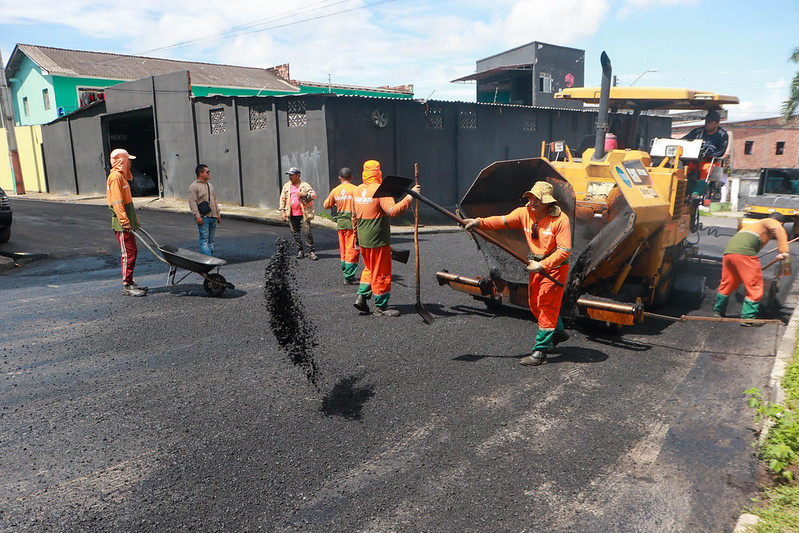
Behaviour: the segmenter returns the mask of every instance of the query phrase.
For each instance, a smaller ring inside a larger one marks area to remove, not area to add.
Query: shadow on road
[[[329,393],[323,398],[320,410],[327,416],[337,416],[352,420],[360,420],[362,417],[362,410],[364,405],[374,394],[374,389],[370,386],[356,386],[361,377],[355,376],[350,376],[341,379],[337,382]]]

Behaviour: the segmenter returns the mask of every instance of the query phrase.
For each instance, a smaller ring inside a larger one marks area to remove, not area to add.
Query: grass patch
[[[763,400],[761,391],[756,388],[750,389],[743,394],[748,394],[750,406],[756,409],[755,421],[763,420],[769,429],[766,438],[760,444],[758,455],[765,463],[774,477],[775,486],[764,489],[759,506],[748,511],[761,518],[761,522],[750,530],[754,533],[799,532],[799,482],[795,474],[799,469],[799,422],[796,411],[799,406],[799,348],[795,348],[795,352],[782,380],[782,387],[785,392],[785,405],[774,404]]]

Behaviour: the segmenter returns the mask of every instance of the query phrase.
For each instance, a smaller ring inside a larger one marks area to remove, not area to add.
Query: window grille
[[[522,127],[523,131],[536,131],[537,127],[537,121],[535,113],[532,111],[527,111],[524,116],[523,121]]]
[[[301,99],[290,99],[288,102],[288,127],[300,127],[307,124],[307,118],[305,101]]]
[[[438,129],[443,129],[443,115],[441,107],[436,105],[431,105],[427,104],[425,111],[425,124],[427,128]]]
[[[209,112],[210,126],[211,130],[211,134],[221,134],[226,132],[225,119],[225,112],[223,108],[218,109],[211,109]]]
[[[472,108],[459,108],[459,127],[462,129],[477,129],[478,125],[476,109]]]
[[[269,119],[271,112],[267,107],[262,105],[263,106],[256,106],[250,107],[249,119],[250,121],[250,131],[265,129],[269,128]]]

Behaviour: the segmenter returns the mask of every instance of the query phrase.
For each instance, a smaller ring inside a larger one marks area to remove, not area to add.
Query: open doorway
[[[158,167],[155,150],[155,131],[152,107],[120,113],[109,114],[102,117],[106,156],[114,149],[123,148],[136,157],[131,163],[131,171],[133,178],[131,185],[132,196],[160,196],[161,186],[159,182]]]

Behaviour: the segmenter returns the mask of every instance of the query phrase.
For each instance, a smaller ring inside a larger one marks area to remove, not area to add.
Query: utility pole
[[[25,190],[21,166],[15,132],[15,120],[13,106],[7,81],[1,51],[0,53],[0,115],[6,131],[9,156],[12,172],[14,176],[15,190],[17,195],[25,194]]]

